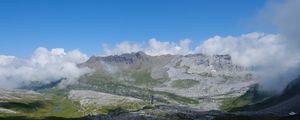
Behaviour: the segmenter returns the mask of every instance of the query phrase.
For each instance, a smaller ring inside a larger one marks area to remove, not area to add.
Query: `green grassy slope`
[[[113,76],[113,75],[101,73],[97,73],[92,75],[85,76],[80,79],[80,83],[75,85],[69,86],[68,89],[80,89],[91,90],[108,93],[117,95],[126,96],[137,98],[141,99],[145,101],[149,101],[149,95],[153,95],[156,102],[165,103],[170,103],[191,104],[198,104],[198,101],[194,99],[186,97],[180,96],[167,92],[159,91],[155,91],[151,89],[152,87],[156,85],[160,85],[163,80],[156,80],[151,78],[150,73],[146,71],[142,71],[134,72],[131,71],[126,73],[132,80],[126,81],[127,80],[118,79],[118,75]]]

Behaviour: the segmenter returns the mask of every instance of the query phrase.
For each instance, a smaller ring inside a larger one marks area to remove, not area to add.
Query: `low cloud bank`
[[[87,68],[81,68],[77,67],[77,64],[86,61],[87,57],[86,55],[77,50],[66,52],[61,48],[57,48],[49,50],[45,48],[41,47],[36,49],[31,58],[27,59],[20,59],[16,57],[12,56],[8,56],[2,55],[0,57],[0,87],[5,88],[16,88],[20,87],[25,84],[27,84],[31,82],[35,82],[48,83],[52,81],[56,81],[66,77],[58,86],[63,87],[69,84],[75,83],[77,79],[81,76],[93,71]]]

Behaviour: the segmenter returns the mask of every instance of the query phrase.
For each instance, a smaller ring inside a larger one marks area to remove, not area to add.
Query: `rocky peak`
[[[136,63],[147,59],[148,55],[147,55],[143,52],[137,52],[135,53],[127,53],[120,55],[113,55],[105,57],[101,57],[100,60],[101,60],[108,63],[121,63],[130,64],[134,64]]]

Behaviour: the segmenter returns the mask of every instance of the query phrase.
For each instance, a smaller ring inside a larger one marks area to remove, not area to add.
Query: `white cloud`
[[[147,48],[145,48],[145,53],[155,56],[156,55],[170,54],[174,55],[175,54],[179,55],[191,53],[192,52],[189,48],[191,41],[192,40],[186,39],[179,41],[179,43],[171,42],[162,42],[155,39],[151,39],[148,41],[149,47]]]
[[[159,41],[153,38],[148,41],[148,45],[146,46],[142,46],[141,44],[133,43],[132,44],[127,41],[121,43],[116,45],[114,48],[110,48],[106,46],[108,45],[104,45],[104,55],[116,55],[126,53],[130,53],[135,52],[142,51],[149,55],[155,56],[159,55],[170,54],[176,55],[181,54],[179,55],[185,54],[192,53],[192,52],[189,47],[191,43],[191,40],[187,39],[185,39],[178,42],[180,43],[170,42],[165,42]]]
[[[268,1],[264,8],[260,10],[259,15],[255,16],[255,20],[256,20],[255,24],[257,24],[263,28],[270,28],[271,26],[272,30],[274,30],[288,38],[288,42],[290,46],[291,47],[295,47],[299,48],[300,41],[299,39],[300,33],[299,35],[300,30],[300,26],[299,22],[300,16],[300,7],[299,9],[300,1],[298,0],[282,0],[278,1],[274,0],[275,1]]]
[[[232,36],[223,37],[217,36],[210,38],[209,39],[204,41],[203,44],[199,45],[196,49],[197,52],[203,53],[211,55],[216,54],[230,54],[232,57],[234,63],[245,66],[262,65],[268,64],[270,60],[275,61],[282,58],[282,56],[287,52],[286,48],[287,47],[282,44],[281,43],[283,39],[282,39],[280,35],[273,34],[253,33],[248,33],[250,34],[245,34],[236,37]]]
[[[199,52],[211,55],[216,54],[230,54],[232,57],[233,63],[238,64],[244,66],[253,67],[256,71],[256,73],[259,77],[260,82],[265,89],[275,91],[280,91],[292,80],[300,74],[300,71],[296,71],[292,74],[290,69],[295,69],[300,63],[300,54],[290,49],[289,40],[284,36],[276,34],[250,33],[248,34],[244,34],[240,36],[231,36],[223,37],[217,36],[210,38],[196,48],[196,51]]]
[[[15,59],[15,57],[13,56],[0,55],[0,65],[5,65],[10,63],[14,61]]]
[[[77,64],[81,63],[86,61],[87,57],[78,50],[70,51],[66,53],[63,48],[56,48],[49,51],[48,49],[41,47],[36,49],[36,50],[30,59],[19,59],[13,56],[0,56],[0,62],[1,60],[0,69],[0,87],[13,88],[20,87],[20,85],[30,82],[38,81],[46,83],[53,81],[59,80],[63,78],[67,78],[67,80],[63,80],[61,84],[59,84],[63,87],[65,85],[74,83],[81,76],[92,71],[87,68],[81,68],[77,67]]]
[[[269,67],[270,71],[276,70],[278,72],[273,72],[271,76],[271,74],[268,75],[270,76],[276,77],[278,73],[282,77],[278,80],[279,77],[275,78],[267,80],[263,81],[265,86],[271,88],[277,88],[277,86],[283,86],[291,80],[296,77],[300,74],[300,63],[299,65],[300,57],[300,30],[300,23],[299,25],[300,17],[300,0],[283,0],[281,1],[270,1],[260,12],[257,18],[265,18],[258,21],[264,24],[271,23],[271,26],[274,26],[282,38],[280,45],[285,46],[285,51],[280,51],[278,57],[283,59],[281,61],[277,60],[278,62]],[[273,63],[273,60],[268,62]],[[273,66],[280,66],[276,68]],[[281,68],[279,67],[284,66]]]
[[[120,43],[115,46],[115,48],[110,48],[105,44],[103,45],[104,51],[104,55],[117,55],[125,53],[130,53],[134,52],[143,51],[143,48],[138,44],[131,44],[127,41],[123,41],[125,42]]]

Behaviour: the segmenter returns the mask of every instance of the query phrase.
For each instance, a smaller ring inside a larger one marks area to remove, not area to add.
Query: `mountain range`
[[[78,81],[63,88],[58,85],[69,78],[65,78],[46,84],[42,83],[27,85],[18,90],[0,90],[0,116],[4,119],[8,118],[17,119],[26,116],[24,119],[171,119],[239,119],[249,116],[254,119],[260,118],[269,119],[293,118],[298,115],[300,109],[299,98],[299,90],[300,77],[291,82],[280,95],[266,94],[258,90],[259,86],[255,72],[252,68],[234,64],[230,55],[211,55],[200,54],[151,56],[140,52],[117,55],[105,56],[92,56],[85,62],[77,65],[80,67],[87,67],[95,71],[80,77]]]

